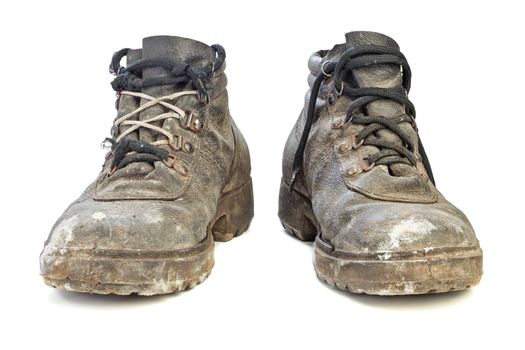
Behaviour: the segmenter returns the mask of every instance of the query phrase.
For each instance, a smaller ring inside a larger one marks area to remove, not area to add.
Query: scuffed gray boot
[[[53,227],[40,258],[41,273],[46,284],[63,289],[82,292],[149,295],[169,293],[190,288],[203,281],[209,274],[213,265],[214,240],[226,241],[240,234],[248,228],[253,215],[253,200],[248,147],[229,114],[223,48],[218,45],[211,46],[186,38],[166,36],[144,38],[142,50],[123,49],[114,54],[110,68],[117,76],[112,84],[118,95],[117,105],[118,111],[112,130],[112,137],[105,141],[111,148],[99,176],[65,212]],[[120,61],[127,55],[127,67],[120,67]]]
[[[309,61],[309,89],[304,109],[289,137],[284,151],[283,172],[279,202],[279,216],[287,232],[304,241],[314,241],[314,267],[319,277],[331,285],[350,292],[386,295],[422,294],[464,289],[479,283],[482,273],[482,252],[471,225],[463,213],[447,201],[436,189],[430,167],[417,132],[414,107],[407,97],[410,87],[410,69],[396,42],[387,36],[371,32],[351,32],[346,35],[346,42],[330,50],[313,53]]]

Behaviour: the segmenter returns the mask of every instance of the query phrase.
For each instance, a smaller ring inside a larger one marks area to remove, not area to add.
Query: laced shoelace
[[[316,102],[321,85],[327,79],[333,76],[335,93],[339,96],[344,95],[352,98],[352,102],[348,105],[345,121],[336,127],[343,127],[349,123],[365,126],[358,134],[352,135],[350,140],[342,143],[339,147],[340,153],[345,153],[351,149],[366,145],[375,146],[379,148],[378,152],[369,155],[363,159],[368,162],[368,166],[361,170],[368,171],[376,165],[407,164],[416,167],[418,160],[414,154],[416,146],[409,136],[399,125],[404,122],[409,122],[416,131],[415,120],[415,108],[407,96],[410,89],[411,71],[407,61],[403,54],[397,50],[386,47],[374,45],[369,45],[345,51],[337,62],[325,61],[322,66],[321,73],[315,80],[312,86],[304,128],[294,157],[290,190],[292,190],[302,167],[305,149],[309,134],[316,117]],[[402,67],[403,85],[395,88],[360,87],[354,89],[349,82],[343,80],[347,72],[357,68],[385,64],[395,64]],[[405,114],[392,118],[355,114],[354,112],[360,110],[368,104],[381,99],[389,99],[397,102],[405,106]],[[391,142],[375,136],[375,132],[386,128],[402,139],[402,144]],[[418,138],[418,147],[421,158],[430,180],[435,183],[429,162],[420,139]]]
[[[173,151],[184,149],[190,153],[194,147],[189,143],[185,143],[182,137],[152,123],[175,118],[183,128],[197,132],[201,130],[204,125],[202,120],[181,109],[174,104],[180,97],[193,95],[206,103],[210,101],[206,85],[213,77],[216,70],[220,69],[225,59],[225,50],[219,45],[211,46],[216,52],[216,58],[211,65],[201,68],[195,68],[190,65],[163,58],[157,59],[140,59],[126,67],[121,67],[120,62],[130,49],[126,48],[118,51],[114,54],[110,66],[110,72],[117,76],[111,84],[118,96],[125,95],[143,99],[148,101],[129,113],[116,119],[113,126],[114,134],[111,138],[106,138],[104,143],[110,145],[113,160],[108,175],[109,175],[133,162],[147,162],[151,164],[157,161],[163,161],[166,165],[171,166],[181,174],[186,175],[187,170],[177,162],[176,157],[166,149],[159,146],[170,146]],[[154,97],[139,91],[143,88],[151,86],[171,85],[190,81],[196,90],[181,91],[166,96]],[[156,132],[166,138],[149,143],[141,140],[133,140],[126,137],[140,128],[144,128]],[[139,78],[137,73],[148,67],[165,67],[172,75],[147,80]],[[145,120],[131,119],[143,111],[156,105],[160,105],[169,110]],[[122,125],[130,126],[121,133],[117,132]]]

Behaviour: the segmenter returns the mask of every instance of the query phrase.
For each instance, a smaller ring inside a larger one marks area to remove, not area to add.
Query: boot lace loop
[[[407,96],[410,89],[411,79],[411,71],[407,61],[403,54],[397,50],[387,47],[372,45],[346,50],[337,62],[325,61],[322,65],[322,73],[315,80],[312,86],[304,128],[294,157],[290,190],[292,190],[303,165],[304,152],[310,131],[317,117],[316,102],[321,86],[329,78],[333,77],[333,88],[336,96],[346,95],[352,99],[348,107],[344,124],[352,123],[365,126],[357,135],[352,135],[352,144],[376,146],[380,151],[363,158],[370,165],[364,170],[369,171],[374,165],[389,165],[398,163],[416,166],[418,160],[414,153],[418,148],[424,166],[430,179],[434,183],[432,172],[422,144],[419,138],[417,146],[399,124],[409,122],[416,131],[415,120],[416,111],[414,106]],[[402,86],[395,88],[361,87],[353,87],[349,81],[347,73],[354,69],[364,67],[383,64],[395,64],[401,66],[403,79]],[[405,113],[392,119],[381,116],[369,116],[359,112],[370,103],[382,99],[387,99],[395,101],[405,106]],[[388,129],[402,140],[402,144],[388,141],[374,135],[374,133],[382,129]],[[344,152],[351,147],[342,147]]]
[[[184,168],[174,166],[176,158],[173,153],[159,146],[169,146],[175,151],[185,148],[188,152],[192,150],[192,144],[184,143],[182,137],[152,123],[175,118],[183,128],[198,132],[203,128],[203,121],[175,105],[176,100],[184,96],[195,96],[202,102],[207,103],[210,99],[206,85],[213,77],[216,71],[220,69],[225,59],[225,51],[221,45],[213,45],[212,47],[216,52],[216,58],[212,64],[202,68],[197,68],[190,65],[163,58],[149,59],[140,59],[125,67],[120,66],[120,61],[126,56],[130,49],[125,48],[114,53],[109,67],[110,73],[117,75],[111,84],[119,99],[123,95],[131,96],[149,101],[129,113],[116,119],[113,125],[112,138],[106,138],[103,144],[110,148],[113,159],[108,175],[133,162],[148,162],[152,164],[156,161],[162,161],[169,166],[173,166],[177,171]],[[154,97],[142,92],[142,89],[152,86],[171,85],[184,82],[191,83],[195,90],[187,90],[160,97]],[[164,136],[166,138],[151,142],[130,139],[125,137],[141,128],[147,129]],[[142,79],[138,75],[144,68],[161,67],[168,69],[171,74],[160,78]],[[156,105],[160,105],[169,111],[143,120],[134,117],[143,111]],[[122,125],[130,126],[120,134],[118,131]]]

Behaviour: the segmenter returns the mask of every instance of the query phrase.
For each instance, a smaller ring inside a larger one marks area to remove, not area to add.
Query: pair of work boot
[[[65,212],[52,229],[41,256],[41,274],[48,285],[67,290],[98,293],[154,295],[181,291],[202,282],[212,270],[214,240],[226,241],[246,231],[253,216],[253,197],[248,146],[229,114],[225,72],[225,50],[219,45],[210,46],[190,39],[168,36],[144,38],[142,50],[123,49],[114,54],[109,68],[116,76],[111,85],[117,93],[117,115],[106,145],[110,148],[99,176]],[[369,32],[346,33],[346,43],[313,54],[309,61],[309,89],[303,110],[287,141],[283,157],[283,174],[279,199],[279,217],[287,232],[304,241],[314,241],[314,267],[319,277],[330,285],[353,292],[384,295],[420,294],[464,289],[478,283],[482,273],[482,252],[468,219],[436,190],[430,166],[417,132],[414,107],[408,98],[411,77],[409,65],[394,40],[381,34]],[[126,66],[119,65],[125,57]]]

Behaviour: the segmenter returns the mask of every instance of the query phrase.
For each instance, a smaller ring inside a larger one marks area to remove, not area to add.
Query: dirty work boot
[[[415,109],[407,96],[410,88],[411,74],[408,63],[394,40],[381,34],[369,32],[346,33],[346,42],[331,49],[314,53],[309,60],[309,90],[304,108],[288,139],[284,152],[283,171],[279,202],[279,216],[287,232],[303,241],[314,241],[314,267],[319,277],[330,285],[350,292],[384,295],[424,294],[464,289],[479,283],[482,273],[482,252],[471,225],[463,213],[447,201],[436,189],[430,166],[419,138],[415,121]]]
[[[253,215],[253,200],[248,147],[229,114],[224,60],[226,51],[219,45],[210,46],[190,39],[168,36],[156,36],[143,39],[143,50],[123,49],[114,54],[109,70],[117,75],[111,85],[117,92],[117,116],[114,121],[111,138],[105,139],[110,148],[99,176],[65,212],[52,228],[40,258],[41,274],[48,285],[66,290],[99,293],[154,295],[180,291],[194,286],[208,277],[213,265],[214,240],[227,241],[240,234],[248,228]],[[127,67],[120,67],[120,60],[127,56]]]

